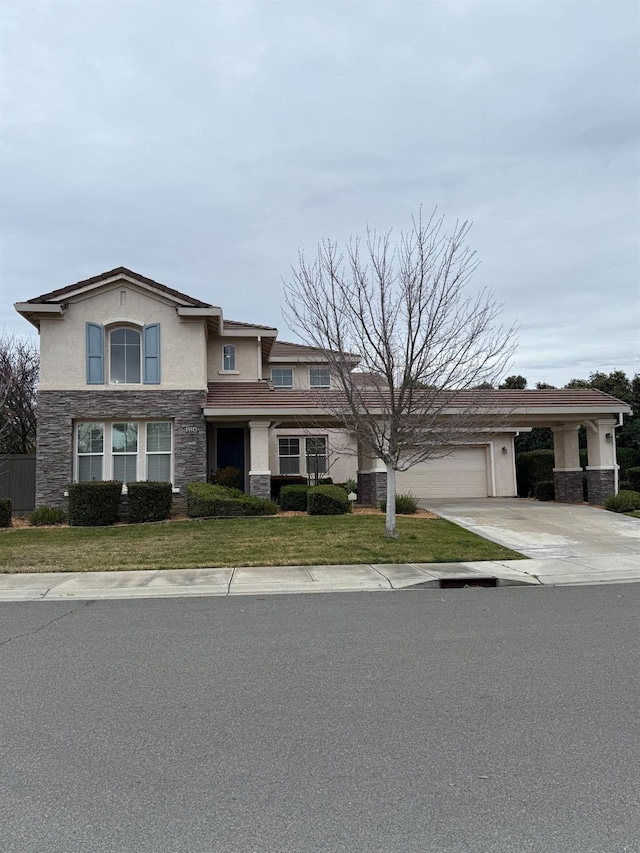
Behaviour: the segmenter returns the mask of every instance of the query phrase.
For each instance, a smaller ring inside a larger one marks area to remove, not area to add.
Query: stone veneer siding
[[[592,470],[586,469],[588,496],[588,501],[590,505],[602,505],[607,498],[615,493],[615,473],[614,469],[608,469]]]
[[[386,499],[387,480],[387,476],[386,472],[368,472],[366,473],[358,472],[358,504],[369,506],[378,506],[381,501]]]
[[[271,498],[271,480],[270,475],[254,474],[249,476],[249,491],[250,495],[262,498]]]
[[[106,389],[79,391],[40,391],[37,396],[38,423],[36,461],[36,505],[64,506],[66,500],[63,494],[73,475],[73,425],[78,421],[101,419],[105,421],[170,420],[174,423],[173,436],[174,456],[173,460],[174,486],[184,492],[186,484],[193,481],[206,481],[207,450],[206,445],[206,427],[202,412],[205,391],[135,390],[118,390]]]
[[[583,475],[581,470],[578,471],[554,471],[553,475],[554,479],[555,497],[556,502],[573,503],[583,503],[583,484],[582,486]]]

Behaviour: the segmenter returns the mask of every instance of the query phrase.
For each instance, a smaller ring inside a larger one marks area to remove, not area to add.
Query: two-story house
[[[224,319],[223,308],[203,302],[122,267],[16,304],[16,310],[39,330],[41,361],[38,407],[36,503],[62,506],[69,481],[115,479],[125,482],[149,479],[171,481],[176,495],[184,495],[186,483],[205,480],[215,469],[232,465],[241,471],[241,485],[251,494],[268,496],[271,474],[330,475],[337,482],[358,476],[361,501],[371,503],[383,495],[386,474],[380,460],[334,421],[322,406],[322,397],[332,389],[332,377],[320,350],[277,340],[277,329]],[[628,406],[598,391],[496,392],[495,405],[511,408],[510,426],[481,440],[451,448],[448,456],[423,463],[398,476],[398,491],[411,491],[419,497],[476,497],[516,495],[513,439],[519,430],[550,425],[556,437],[556,485],[565,500],[582,500],[582,470],[579,465],[577,430],[581,423],[588,425],[589,465],[587,470],[594,497],[616,489],[615,426]]]

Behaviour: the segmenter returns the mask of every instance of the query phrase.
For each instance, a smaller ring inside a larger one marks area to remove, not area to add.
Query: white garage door
[[[419,498],[456,498],[487,497],[489,493],[487,463],[487,454],[484,446],[457,448],[448,456],[420,463],[407,471],[398,473],[396,485],[397,493],[410,493]]]

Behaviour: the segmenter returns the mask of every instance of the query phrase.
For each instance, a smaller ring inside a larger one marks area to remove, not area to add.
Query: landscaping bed
[[[97,571],[242,566],[449,562],[523,558],[519,554],[475,535],[445,520],[424,515],[397,517],[398,539],[384,538],[385,517],[378,511],[337,516],[280,516],[177,521],[95,528],[74,527],[5,529],[0,532],[0,572]]]

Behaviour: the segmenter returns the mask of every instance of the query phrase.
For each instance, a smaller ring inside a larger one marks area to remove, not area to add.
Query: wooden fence
[[[35,454],[0,455],[0,497],[12,500],[13,513],[20,514],[30,513],[35,507],[35,481],[36,459]]]

